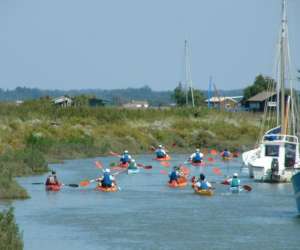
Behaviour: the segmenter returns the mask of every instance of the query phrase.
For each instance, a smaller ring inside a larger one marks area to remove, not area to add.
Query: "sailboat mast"
[[[285,74],[286,70],[285,66],[286,58],[286,50],[285,52],[286,44],[286,39],[287,25],[286,4],[286,0],[282,0],[282,25],[281,30],[280,51],[280,81],[281,101],[281,119],[282,133],[286,134],[287,133],[287,129],[285,125]]]
[[[194,107],[195,106],[194,101],[194,96],[192,84],[191,70],[190,59],[190,52],[187,39],[186,41],[185,39],[185,70],[186,94],[186,103],[188,106],[188,97],[189,91],[191,91],[192,107]]]

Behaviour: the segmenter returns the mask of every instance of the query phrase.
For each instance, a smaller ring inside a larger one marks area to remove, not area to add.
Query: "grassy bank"
[[[11,176],[19,176],[37,174],[47,170],[47,162],[57,161],[69,158],[88,157],[107,154],[110,150],[120,152],[127,148],[131,153],[151,153],[150,149],[152,145],[162,144],[166,145],[170,152],[186,152],[192,150],[196,147],[222,149],[226,147],[232,150],[242,151],[252,145],[257,137],[258,131],[259,117],[249,113],[235,113],[221,112],[204,108],[191,109],[187,108],[136,110],[132,110],[116,108],[93,108],[85,106],[81,107],[58,108],[52,105],[49,100],[28,101],[19,106],[4,103],[0,104],[0,151],[1,155],[0,161],[8,169]],[[4,185],[0,180],[0,188]]]
[[[0,249],[5,250],[22,250],[23,248],[23,243],[21,234],[20,234],[18,226],[16,225],[12,209],[9,210],[2,213],[0,211]]]

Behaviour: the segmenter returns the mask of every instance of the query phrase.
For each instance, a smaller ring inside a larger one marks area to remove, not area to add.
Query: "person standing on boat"
[[[60,184],[56,175],[56,172],[54,171],[53,170],[49,176],[48,176],[46,181],[46,185],[58,185]]]
[[[221,153],[221,157],[226,158],[227,158],[227,159],[231,157],[231,152],[227,149],[223,149],[225,150]]]
[[[176,181],[178,184],[178,178],[180,177],[179,168],[176,166],[174,166],[172,171],[169,176],[170,177],[169,182],[169,183],[173,183],[171,182]]]
[[[204,154],[200,152],[200,149],[196,149],[196,151],[190,156],[189,160],[193,162],[194,163],[201,163],[204,155],[202,155]]]
[[[197,182],[195,183],[194,188],[197,188],[199,190],[207,190],[212,188],[212,186],[206,179],[205,175],[201,173],[199,178]]]
[[[123,164],[130,163],[130,162],[132,158],[130,154],[129,156],[129,153],[126,149],[120,159],[120,162]]]
[[[100,182],[102,187],[112,187],[114,185],[114,181],[115,179],[110,173],[110,169],[105,169],[102,177],[101,177],[96,181],[99,181]]]
[[[157,159],[158,158],[164,158],[168,155],[167,154],[162,145],[159,145],[157,149],[155,151]]]

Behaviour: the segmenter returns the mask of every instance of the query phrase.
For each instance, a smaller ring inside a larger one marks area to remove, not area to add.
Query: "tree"
[[[275,90],[276,88],[276,81],[270,77],[264,76],[260,74],[256,77],[254,82],[253,85],[249,86],[244,89],[244,100],[248,100],[251,97],[265,90]]]
[[[175,89],[172,95],[172,99],[175,100],[176,104],[179,106],[185,106],[186,104],[186,92],[183,88],[181,81]],[[199,90],[197,89],[193,89],[193,93],[195,106],[199,106],[203,104],[204,102],[204,97],[203,93]],[[191,91],[189,91],[188,94],[189,105],[191,105],[192,96],[191,95]]]

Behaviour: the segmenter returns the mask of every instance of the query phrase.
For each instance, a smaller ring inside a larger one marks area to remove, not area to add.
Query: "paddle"
[[[110,151],[109,153],[113,156],[121,158],[120,157],[122,156],[120,154]]]
[[[60,185],[64,186],[75,187],[79,187],[79,185],[77,184],[63,184],[63,183]],[[36,182],[31,184],[35,185],[45,185],[45,183],[41,182]]]
[[[252,191],[252,187],[249,185],[242,185],[242,188],[247,191],[249,192]],[[221,182],[221,184],[226,185],[230,185],[229,181],[227,180],[225,180]]]
[[[170,167],[170,163],[166,161],[161,161],[160,164],[165,167]]]
[[[103,169],[103,164],[99,161],[95,161],[95,164],[97,168],[102,169]]]
[[[213,169],[212,167],[212,172],[217,175],[221,175],[222,174],[220,169],[216,167],[214,167]]]
[[[212,163],[216,161],[211,157],[208,157],[207,160]]]
[[[217,155],[218,154],[217,150],[213,149],[211,151],[210,149],[210,154],[213,155]]]
[[[137,166],[148,170],[153,168],[152,167],[151,165],[145,165],[141,163],[137,163]]]

